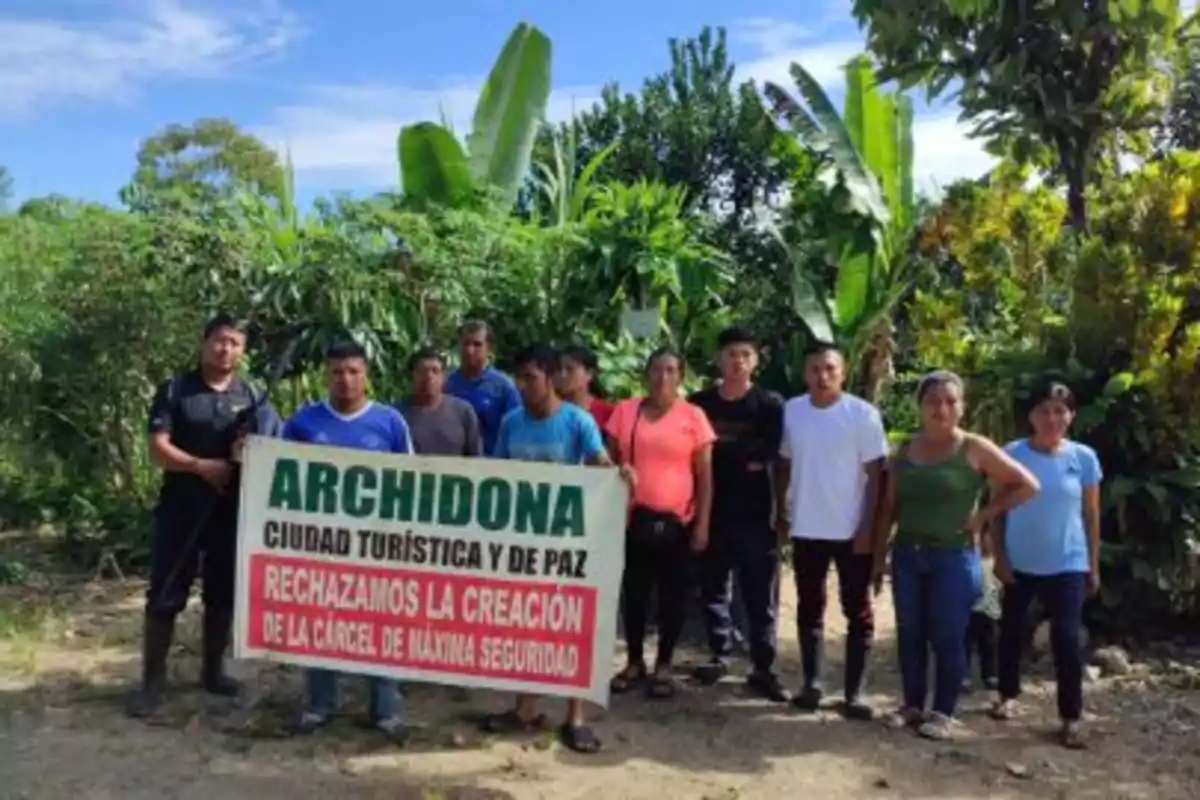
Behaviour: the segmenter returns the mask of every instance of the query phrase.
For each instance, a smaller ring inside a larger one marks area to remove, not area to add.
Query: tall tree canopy
[[[964,118],[975,122],[974,134],[986,138],[993,149],[1011,153],[1021,160],[1031,160],[1050,149],[1052,172],[1067,183],[1070,222],[1079,231],[1087,225],[1085,186],[1099,155],[1116,140],[1144,140],[1161,119],[1170,80],[1160,63],[1171,53],[1180,16],[1178,0],[854,0],[854,16],[868,32],[868,47],[882,63],[882,80],[898,79],[906,86],[928,81],[933,97],[957,82]]]

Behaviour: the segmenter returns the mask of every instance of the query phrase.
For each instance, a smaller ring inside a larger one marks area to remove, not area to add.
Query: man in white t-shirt
[[[888,445],[879,410],[864,400],[844,392],[845,366],[842,354],[833,345],[823,344],[811,348],[805,363],[806,394],[786,402],[780,453],[788,492],[781,492],[780,526],[792,539],[792,556],[798,603],[797,618],[805,685],[792,701],[801,710],[816,711],[822,700],[820,677],[827,576],[831,562],[837,567],[841,607],[849,625],[846,636],[844,714],[851,719],[872,719],[873,711],[861,698],[863,678],[874,631],[871,591],[873,533]]]

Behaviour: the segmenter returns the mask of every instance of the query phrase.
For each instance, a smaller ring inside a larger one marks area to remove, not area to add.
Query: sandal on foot
[[[992,719],[999,721],[1009,721],[1014,719],[1018,714],[1018,708],[1015,699],[999,700],[989,709],[988,714]]]
[[[1081,750],[1087,747],[1081,735],[1078,725],[1075,723],[1065,723],[1059,734],[1059,740],[1063,747],[1073,750]]]
[[[597,753],[601,748],[601,742],[592,729],[585,724],[575,725],[565,723],[559,727],[559,739],[564,746],[577,753],[586,754]]]
[[[647,676],[646,666],[639,664],[629,664],[610,680],[610,691],[614,694],[624,694],[636,688],[646,680]]]
[[[954,720],[946,715],[936,712],[929,715],[926,721],[919,726],[918,734],[924,738],[936,741],[949,741],[953,736]]]
[[[501,713],[491,714],[484,719],[481,727],[485,732],[499,734],[530,733],[539,730],[545,726],[546,718],[544,714],[540,714],[531,720],[527,720],[521,717],[516,710],[509,710]]]
[[[901,708],[885,715],[883,721],[889,728],[900,729],[919,726],[924,720],[924,715],[921,710],[914,708]]]
[[[647,694],[650,698],[660,700],[667,700],[672,699],[676,695],[677,687],[674,677],[668,674],[660,674],[653,677],[650,681],[647,687]]]

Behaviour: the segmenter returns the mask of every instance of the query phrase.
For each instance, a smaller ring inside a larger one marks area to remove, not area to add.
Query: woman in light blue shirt
[[[1033,435],[1010,443],[1005,450],[1040,480],[1041,492],[1006,514],[996,527],[996,576],[1005,584],[999,647],[999,699],[991,713],[995,719],[1010,720],[1017,712],[1016,700],[1020,693],[1020,665],[1022,636],[1031,600],[1039,597],[1049,616],[1056,677],[1058,709],[1062,723],[1061,742],[1073,750],[1083,746],[1078,729],[1082,713],[1083,661],[1079,636],[1085,599],[1099,590],[1099,489],[1103,471],[1094,450],[1066,437],[1075,413],[1075,397],[1065,384],[1050,381],[1033,394],[1029,416]]]

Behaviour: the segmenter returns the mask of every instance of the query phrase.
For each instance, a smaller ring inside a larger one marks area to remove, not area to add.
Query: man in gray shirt
[[[439,351],[431,347],[425,347],[414,353],[407,362],[412,384],[410,395],[397,406],[408,425],[415,453],[421,455],[468,456],[481,456],[483,451],[479,422],[475,412],[468,402],[444,393],[445,375],[445,359]]]

